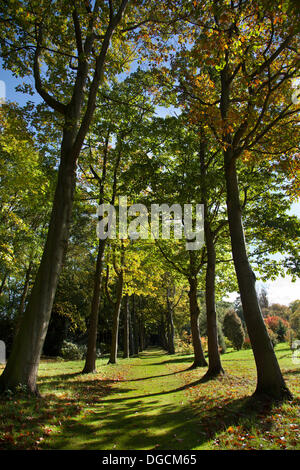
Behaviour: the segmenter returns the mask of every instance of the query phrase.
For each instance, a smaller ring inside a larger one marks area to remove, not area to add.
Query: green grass
[[[276,351],[283,373],[294,398],[292,402],[273,405],[260,403],[249,398],[255,389],[255,366],[251,350],[230,351],[221,357],[226,376],[201,384],[199,380],[204,374],[206,369],[188,370],[192,357],[179,355],[169,356],[158,350],[149,350],[137,357],[129,359],[120,359],[118,365],[106,365],[107,359],[97,360],[98,374],[81,375],[83,361],[58,362],[54,361],[42,361],[39,370],[39,389],[43,398],[30,398],[21,393],[17,395],[8,394],[0,399],[0,449],[100,449],[104,450],[151,449],[171,450],[182,449],[299,449],[299,378],[300,366],[293,363],[290,348],[285,344],[279,344]]]

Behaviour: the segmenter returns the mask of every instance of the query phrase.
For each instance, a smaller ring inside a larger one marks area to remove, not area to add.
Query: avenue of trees
[[[252,348],[257,370],[256,396],[280,399],[291,398],[273,350],[277,341],[300,339],[299,300],[288,307],[269,305],[266,291],[257,292],[256,277],[266,281],[286,272],[295,279],[300,275],[298,249],[299,219],[288,212],[299,193],[299,106],[294,94],[300,67],[297,46],[299,35],[299,15],[294,1],[254,0],[164,0],[160,2],[137,0],[59,0],[13,0],[0,3],[0,54],[3,67],[18,78],[23,105],[8,101],[0,106],[0,336],[7,344],[8,359],[0,380],[0,392],[25,386],[30,393],[37,394],[37,376],[41,356],[77,355],[85,360],[82,373],[95,373],[97,356],[107,352],[109,363],[135,355],[148,346],[159,345],[173,355],[181,342],[189,343],[193,356],[191,367],[201,367],[199,374],[205,381],[225,372],[221,358],[228,342],[238,350],[246,345]],[[193,250],[185,249],[193,234],[175,235],[185,222],[172,212],[169,239],[154,239],[142,223],[143,207],[155,205],[203,205],[203,245]],[[119,203],[125,195],[129,205],[140,204],[140,209],[128,219],[136,219],[133,236],[119,237],[121,228],[116,224],[117,238],[98,239],[96,232],[98,204],[110,204],[120,211]],[[239,291],[240,299],[235,305],[223,300],[229,293]]]

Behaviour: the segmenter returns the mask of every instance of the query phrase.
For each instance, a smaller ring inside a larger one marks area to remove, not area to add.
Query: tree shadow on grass
[[[106,384],[113,383],[117,380],[104,378],[99,378],[99,374],[83,374],[80,372],[75,373],[66,373],[62,374],[45,376],[39,377],[39,387],[44,388],[49,385],[54,386],[60,385],[66,387],[64,388],[69,388],[73,381],[77,378],[82,379],[77,381],[76,380],[76,384],[81,383],[79,382],[85,383],[97,381],[102,384]]]
[[[266,404],[249,397],[238,398],[219,396],[207,397],[202,389],[201,378],[182,386],[153,393],[127,396],[136,390],[124,387],[126,380],[121,383],[116,380],[103,378],[98,374],[83,375],[73,371],[72,373],[39,377],[39,384],[42,394],[54,388],[62,395],[47,394],[42,400],[23,396],[0,399],[1,430],[0,449],[66,449],[134,449],[189,450],[208,445],[221,432],[232,426],[239,425],[245,428],[255,426],[263,431],[268,430],[274,425],[272,421],[264,421],[265,417],[273,413],[271,404]],[[184,404],[183,398],[188,396],[184,392],[196,386],[192,403]]]
[[[39,449],[44,439],[51,434],[54,425],[57,425],[65,419],[66,415],[71,416],[76,416],[80,411],[80,406],[78,406],[77,400],[61,400],[55,395],[48,395],[42,398],[31,397],[25,394],[17,393],[12,396],[6,395],[0,396],[0,450],[10,450]]]
[[[182,370],[175,371],[167,374],[163,374],[159,375],[142,377],[133,379],[124,379],[123,382],[135,382],[144,381],[157,378],[166,377],[182,373],[186,371],[186,369],[182,369]]]
[[[96,377],[84,376],[76,373],[40,377],[38,383],[42,396],[38,398],[21,392],[17,393],[7,393],[0,396],[0,450],[37,450],[53,435],[62,436],[64,427],[77,422],[78,416],[91,406],[100,403],[103,398],[117,391],[112,385],[119,382],[108,379],[100,379]],[[118,393],[126,393],[132,391],[127,389],[118,389]],[[55,389],[58,394],[50,393]]]
[[[39,381],[39,387],[42,393],[47,393],[48,389],[54,387],[58,392],[65,391],[71,394],[73,398],[85,405],[99,402],[105,397],[116,392],[114,385],[118,385],[118,380],[102,378],[96,375],[97,374],[91,376],[79,374],[72,374],[65,377],[63,373],[61,376],[57,376],[57,380],[44,381],[42,377]],[[131,389],[123,388],[118,389],[118,394],[131,392]]]
[[[217,401],[213,398],[208,400],[205,396],[195,400],[193,406],[174,403],[161,403],[157,400],[144,401],[142,395],[128,400],[121,401],[116,408],[111,406],[108,412],[105,408],[85,418],[83,422],[77,422],[70,426],[67,422],[61,437],[56,442],[57,448],[66,448],[74,446],[74,433],[76,433],[77,448],[84,449],[102,449],[131,450],[148,449],[175,450],[192,449],[203,446],[229,427],[239,425],[247,429],[254,425],[259,427],[261,431],[271,429],[272,422],[262,423],[263,418],[272,413],[272,406],[248,397],[233,399],[228,398]],[[159,394],[153,394],[146,396],[152,398]],[[154,413],[157,406],[158,412]]]
[[[187,355],[186,357],[181,357],[183,356],[177,357],[176,357],[162,361],[153,363],[149,363],[146,365],[152,366],[159,365],[163,365],[171,363],[179,363],[177,364],[186,363],[192,363],[194,359],[194,356]]]

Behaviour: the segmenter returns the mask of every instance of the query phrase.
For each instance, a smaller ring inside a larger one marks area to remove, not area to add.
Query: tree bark
[[[95,274],[94,275],[94,285],[93,294],[89,324],[88,336],[87,351],[86,356],[85,363],[82,373],[96,373],[96,359],[97,337],[98,328],[99,310],[101,298],[101,290],[104,252],[105,248],[106,240],[99,240]]]
[[[132,294],[132,305],[131,316],[132,320],[133,336],[133,353],[137,355],[139,352],[139,344],[138,325],[136,310],[135,295],[136,294]]]
[[[129,328],[130,330],[129,319],[129,298],[128,293],[125,297],[124,316],[124,348],[123,357],[125,358],[129,358],[130,356],[130,350],[129,346],[130,342],[130,333]]]
[[[160,336],[162,348],[167,351],[168,350],[168,346],[166,330],[165,319],[165,315],[164,311],[161,312],[160,325]]]
[[[265,396],[275,399],[280,399],[291,398],[292,395],[288,389],[282,376],[280,368],[262,316],[255,288],[255,276],[252,270],[249,262],[247,253],[243,227],[241,205],[240,207],[238,180],[236,169],[236,161],[230,150],[224,152],[227,199],[227,207],[233,257],[243,309],[244,316],[255,359],[257,371],[257,383],[255,395],[260,396]]]
[[[197,300],[197,277],[189,277],[189,283],[190,287],[189,292],[189,299],[190,315],[191,327],[192,339],[194,351],[194,361],[191,368],[208,366],[203,352],[199,327],[199,316],[200,312]]]
[[[174,330],[173,311],[169,296],[167,291],[167,324],[168,322],[167,329],[167,349],[169,354],[175,354],[174,337]]]
[[[206,243],[207,257],[206,280],[206,289],[205,293],[206,305],[207,327],[208,347],[208,353],[209,365],[208,370],[204,377],[204,378],[208,379],[224,373],[221,363],[218,340],[217,319],[215,299],[215,278],[216,256],[215,247],[212,233],[210,229],[208,220],[204,220],[204,226]]]
[[[145,347],[145,332],[144,317],[143,310],[141,313],[139,325],[139,330],[140,346],[140,350],[143,351],[144,351]],[[140,303],[141,305],[141,300]]]
[[[114,364],[117,362],[118,346],[118,342],[119,324],[121,305],[122,301],[123,285],[123,274],[122,270],[118,275],[117,288],[117,298],[114,307],[113,321],[112,330],[112,335],[110,355],[109,361],[108,363]]]
[[[207,327],[208,347],[208,353],[209,365],[208,370],[203,379],[204,380],[217,376],[219,374],[224,373],[221,363],[218,340],[217,320],[215,298],[215,281],[216,259],[215,239],[214,234],[211,229],[211,224],[208,206],[208,198],[209,191],[207,179],[206,152],[206,142],[204,130],[201,130],[201,136],[199,156],[200,158],[201,184],[201,190],[202,202],[204,209],[204,229],[206,250],[207,256],[205,296],[206,306]]]
[[[129,300],[129,341],[129,350],[130,356],[136,355],[135,354],[135,346],[134,329],[134,325],[132,313],[132,309],[130,309],[130,297]]]

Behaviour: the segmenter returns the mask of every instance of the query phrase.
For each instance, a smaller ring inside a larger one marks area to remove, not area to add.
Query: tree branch
[[[83,56],[83,49],[82,36],[80,24],[76,7],[73,10],[72,14],[74,26],[76,43],[77,50],[78,52],[79,60],[82,60]]]
[[[104,37],[99,55],[96,58],[96,62],[94,74],[88,95],[86,110],[79,128],[74,146],[75,148],[75,155],[79,153],[81,147],[88,129],[91,122],[96,104],[96,98],[99,86],[101,82],[103,74],[106,56],[110,41],[115,29],[121,20],[128,2],[128,0],[122,0],[120,7],[117,13],[109,23],[106,31]],[[98,2],[96,0],[95,9]]]
[[[67,114],[66,113],[66,105],[57,100],[48,93],[45,89],[42,84],[40,73],[40,66],[39,61],[41,53],[42,32],[42,28],[40,25],[37,41],[37,45],[35,50],[33,70],[34,77],[35,83],[35,87],[37,91],[47,104],[53,109],[63,115]]]

